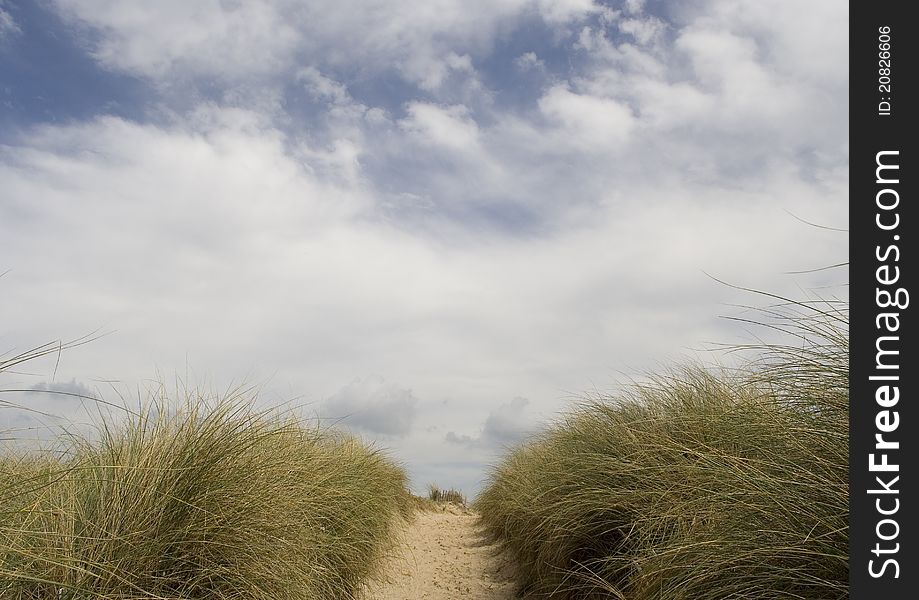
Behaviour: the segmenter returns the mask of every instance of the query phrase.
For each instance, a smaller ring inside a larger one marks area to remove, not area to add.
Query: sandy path
[[[513,585],[509,579],[510,574],[509,565],[496,555],[495,547],[484,542],[476,524],[476,514],[457,506],[447,505],[436,511],[419,511],[413,521],[406,524],[397,550],[387,563],[384,582],[372,585],[367,595],[368,600],[456,600],[460,598],[472,600],[509,600],[514,598]]]

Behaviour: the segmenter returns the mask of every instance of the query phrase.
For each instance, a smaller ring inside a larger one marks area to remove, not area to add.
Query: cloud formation
[[[6,9],[5,2],[0,2],[0,45],[9,38],[21,32],[21,30],[10,12]]]
[[[484,56],[492,49],[496,39],[519,19],[531,14],[552,24],[564,24],[598,11],[592,0],[432,0],[421,5],[404,0],[362,0],[358,7],[354,3],[320,0],[305,3],[292,0],[251,0],[239,2],[208,2],[191,4],[178,0],[170,0],[152,5],[146,2],[111,0],[54,0],[62,15],[100,34],[92,52],[104,67],[142,75],[158,81],[206,76],[232,81],[270,76],[311,59],[329,67],[346,68],[358,65],[369,71],[391,69],[398,76],[427,89],[436,89],[464,55]]]
[[[518,422],[551,417],[582,389],[604,388],[656,364],[678,361],[710,342],[736,342],[746,334],[717,316],[754,301],[706,276],[795,296],[802,287],[844,296],[845,272],[823,271],[791,277],[783,273],[840,263],[847,251],[846,235],[807,226],[787,213],[829,227],[846,228],[848,183],[847,9],[836,2],[703,1],[677,4],[576,0],[406,1],[300,2],[289,0],[191,3],[59,0],[46,4],[96,69],[129,78],[147,91],[147,103],[133,116],[99,105],[91,117],[26,121],[0,145],[0,238],[4,240],[0,308],[16,326],[0,332],[9,348],[29,348],[38,340],[73,338],[101,328],[116,333],[63,356],[59,380],[119,380],[130,387],[160,371],[192,369],[216,380],[267,382],[263,398],[283,401],[302,395],[321,404],[321,413],[371,435],[387,436],[414,473],[430,477],[445,464],[468,490],[501,445],[519,437]],[[54,366],[40,364],[32,376],[3,374],[24,389],[49,376]],[[28,36],[13,35],[8,44],[28,44]],[[494,398],[518,398],[495,408]],[[4,16],[0,27],[20,27]]]
[[[460,434],[450,431],[444,436],[447,442],[472,448],[479,447],[494,451],[509,448],[523,440],[527,435],[533,433],[536,429],[533,415],[528,412],[529,400],[521,397],[516,397],[512,401],[504,403],[490,412],[484,422],[480,432],[476,435]]]
[[[390,436],[403,437],[410,433],[415,420],[418,401],[410,389],[400,387],[393,383],[387,383],[381,376],[357,379],[345,386],[335,394],[322,403],[321,412],[322,417],[368,433]]]
[[[43,381],[31,386],[26,394],[36,395],[51,393],[51,395],[60,395],[71,398],[92,399],[98,396],[88,387],[74,378],[68,382],[53,382]]]

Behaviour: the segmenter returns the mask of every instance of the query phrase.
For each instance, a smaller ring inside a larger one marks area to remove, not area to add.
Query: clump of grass
[[[442,503],[452,503],[464,506],[466,505],[466,498],[463,493],[453,488],[447,489],[442,489],[438,486],[434,484],[430,484],[428,490],[428,499],[433,502]]]
[[[513,450],[490,474],[489,483],[475,503],[488,533],[518,558],[520,585],[531,597],[660,599],[773,598],[839,599],[848,596],[848,349],[845,313],[831,307],[796,304],[803,314],[793,314],[781,324],[799,342],[759,348],[761,356],[740,370],[688,368],[656,378],[619,398],[593,398],[548,430]]]
[[[404,471],[380,453],[343,434],[308,426],[294,418],[259,412],[241,396],[216,398],[191,395],[178,407],[159,402],[122,422],[106,417],[99,423],[97,440],[70,437],[56,456],[3,456],[0,466],[0,598],[132,598],[337,599],[353,598],[362,582],[376,570],[400,514],[406,517],[411,506]]]

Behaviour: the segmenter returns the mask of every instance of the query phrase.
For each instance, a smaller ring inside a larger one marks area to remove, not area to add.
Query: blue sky
[[[596,2],[592,0],[224,0],[0,0],[0,272],[3,353],[99,330],[112,333],[46,364],[3,376],[5,387],[89,391],[105,398],[134,397],[158,380],[181,378],[218,389],[243,381],[258,385],[264,405],[294,402],[308,415],[332,419],[387,447],[408,465],[418,488],[432,482],[474,491],[504,445],[549,421],[583,394],[606,391],[650,368],[694,360],[731,360],[704,354],[713,344],[749,342],[751,334],[719,316],[744,314],[731,304],[757,301],[708,277],[779,293],[845,297],[846,274],[838,269],[794,276],[787,274],[845,261],[848,235],[802,222],[846,229],[848,201],[848,16],[846,3],[734,0]],[[29,393],[27,402],[62,418],[82,418],[79,402]],[[7,426],[36,426],[34,418],[6,411]]]

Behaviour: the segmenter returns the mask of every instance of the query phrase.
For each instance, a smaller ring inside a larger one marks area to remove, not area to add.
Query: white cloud
[[[462,68],[456,60],[470,53],[481,55],[489,51],[496,36],[521,16],[534,12],[549,23],[561,25],[597,11],[591,0],[431,0],[421,3],[404,0],[363,0],[359,3],[321,0],[305,3],[294,0],[245,0],[234,2],[167,0],[153,4],[136,0],[55,0],[62,13],[73,21],[95,29],[100,34],[94,55],[107,67],[161,80],[171,77],[204,76],[236,80],[248,76],[264,76],[290,71],[299,60],[318,57],[328,66],[357,66],[366,70],[393,68],[407,79],[428,89],[437,87],[450,69]]]
[[[457,75],[461,77],[472,76],[474,81],[475,71],[468,53],[460,55],[453,52],[448,52],[444,54],[416,54],[407,58],[403,64],[402,70],[409,80],[415,82],[423,90],[430,92],[435,91],[442,87],[451,76]]]
[[[718,97],[718,116],[727,127],[735,128],[752,118],[758,123],[766,119],[775,120],[800,112],[801,94],[793,84],[774,77],[756,58],[757,49],[754,40],[721,31],[690,29],[681,33],[675,46],[689,58],[700,87]]]
[[[402,388],[396,384],[387,382],[381,377],[377,376],[354,380],[323,402],[320,415],[325,419],[372,434],[403,437],[410,433],[415,420],[418,401],[410,389]]]
[[[297,75],[297,79],[303,82],[305,88],[310,95],[317,99],[328,102],[333,105],[351,104],[353,101],[345,86],[341,83],[321,74],[317,68],[313,67],[308,67],[301,70]]]
[[[655,17],[647,17],[638,19],[625,19],[619,22],[619,30],[632,36],[639,44],[646,45],[657,41],[666,29],[664,22]]]
[[[203,2],[171,1],[154,3],[113,0],[55,0],[64,15],[101,33],[95,52],[96,58],[106,66],[153,78],[182,73],[236,77],[264,73],[284,66],[298,45],[300,34],[275,3],[259,0],[227,3],[210,0]]]
[[[53,382],[43,381],[31,386],[26,394],[35,395],[48,394],[55,395],[55,394],[73,398],[92,399],[98,395],[85,385],[73,378],[68,382]]]
[[[91,435],[93,431],[92,418],[93,411],[86,408],[99,409],[96,400],[102,395],[72,376],[69,381],[49,379],[35,383],[23,382],[19,385],[7,380],[0,387],[0,452],[4,446],[28,446],[37,443],[45,447],[52,447],[49,442],[60,441],[65,430],[71,434],[82,433]],[[25,363],[27,369],[35,368],[33,363]]]
[[[550,23],[565,23],[582,18],[586,16],[600,11],[603,8],[592,0],[537,0],[536,3],[540,14]]]
[[[400,127],[423,143],[436,145],[463,153],[468,153],[476,151],[479,145],[479,131],[476,122],[470,118],[468,109],[461,105],[448,106],[444,107],[415,101],[407,106],[408,116],[399,123]]]
[[[628,107],[612,99],[574,93],[564,86],[553,86],[539,101],[539,109],[551,122],[562,127],[556,138],[556,142],[565,150],[613,151],[623,146],[628,140],[634,125],[634,120]]]
[[[481,429],[476,435],[458,434],[449,430],[445,437],[446,442],[472,448],[480,447],[494,451],[502,451],[513,446],[538,429],[535,423],[534,415],[527,411],[530,404],[528,399],[521,397],[516,397],[512,401],[504,403],[490,412],[482,425]]]
[[[517,57],[514,61],[514,63],[520,71],[541,70],[545,68],[545,62],[539,58],[535,52],[527,52]]]
[[[797,78],[811,85],[846,87],[848,79],[848,4],[825,0],[818,0],[801,4],[793,2],[764,3],[753,0],[716,0],[704,6],[697,20],[700,24],[712,29],[730,31],[762,41],[762,59],[780,73]]]
[[[21,30],[13,17],[4,7],[4,3],[0,1],[0,43],[5,41],[22,32]]]
[[[625,9],[628,14],[633,14],[640,13],[644,8],[645,0],[625,0],[623,4]]]

